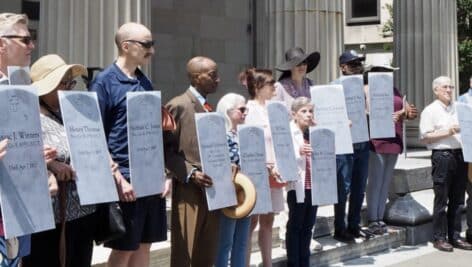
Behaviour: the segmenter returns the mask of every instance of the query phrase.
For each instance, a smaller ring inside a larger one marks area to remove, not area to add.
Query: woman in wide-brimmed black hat
[[[290,109],[292,101],[296,98],[302,96],[310,98],[310,92],[309,87],[315,83],[311,80],[306,78],[306,74],[314,70],[320,61],[320,56],[319,52],[313,52],[307,55],[302,48],[298,47],[289,48],[285,53],[285,61],[281,64],[275,67],[275,68],[283,73],[275,85],[276,89],[276,97],[273,99],[285,102],[287,107]]]

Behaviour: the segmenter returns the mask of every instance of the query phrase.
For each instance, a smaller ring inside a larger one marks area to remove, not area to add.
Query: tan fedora
[[[236,195],[238,204],[234,206],[229,207],[222,209],[224,215],[230,218],[237,219],[242,218],[248,216],[253,209],[255,205],[257,197],[255,187],[249,178],[237,170],[233,177],[233,182],[235,186],[236,191]]]
[[[86,69],[83,65],[79,64],[67,64],[59,55],[55,54],[50,54],[44,56],[40,58],[32,65],[30,73],[32,81],[33,81],[32,85],[38,88],[38,95],[41,96],[45,95],[51,92],[56,89],[63,78],[68,71],[71,71],[73,79],[74,78],[81,75],[86,75]]]

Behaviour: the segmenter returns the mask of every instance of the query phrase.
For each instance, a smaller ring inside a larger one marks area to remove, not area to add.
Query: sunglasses
[[[140,44],[143,48],[149,49],[154,46],[155,43],[154,40],[145,41],[131,40],[126,40],[122,42],[131,42]]]
[[[77,82],[76,80],[63,80],[65,81],[61,81],[59,84],[59,85],[64,87],[67,88],[71,88],[76,87],[74,86],[78,83]]]
[[[11,35],[3,35],[2,38],[15,39],[20,39],[18,40],[26,45],[31,45],[29,44],[33,43],[33,38],[30,36]]]
[[[247,112],[248,112],[248,108],[246,107],[241,107],[236,109],[238,110],[243,114]]]
[[[346,64],[351,67],[355,67],[362,66],[362,61],[358,60],[355,60],[351,61],[346,63]]]
[[[305,60],[303,61],[296,66],[298,66],[307,65],[307,61]]]

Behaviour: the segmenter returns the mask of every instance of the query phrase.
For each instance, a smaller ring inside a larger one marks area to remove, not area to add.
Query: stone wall
[[[186,90],[189,85],[185,70],[186,64],[191,57],[198,56],[207,56],[217,61],[221,82],[218,92],[210,97],[210,103],[215,104],[218,99],[227,92],[234,91],[247,95],[239,84],[237,78],[240,71],[252,64],[252,33],[251,29],[252,11],[250,0],[173,0],[152,1],[151,21],[153,33],[157,42],[157,55],[154,59],[152,77],[157,88],[162,90],[164,102]]]

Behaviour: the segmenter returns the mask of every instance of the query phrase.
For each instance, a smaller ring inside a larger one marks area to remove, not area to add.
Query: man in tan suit
[[[166,150],[166,166],[174,175],[177,180],[174,184],[172,202],[171,242],[171,267],[183,267],[190,266],[201,267],[212,266],[216,255],[218,224],[218,212],[208,210],[204,188],[212,186],[212,179],[201,171],[201,167],[195,123],[195,113],[213,111],[206,101],[207,95],[216,92],[219,81],[216,62],[206,57],[194,57],[187,63],[187,71],[191,86],[183,94],[172,99],[166,106],[175,119],[177,130],[165,136]]]

